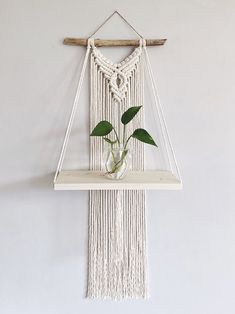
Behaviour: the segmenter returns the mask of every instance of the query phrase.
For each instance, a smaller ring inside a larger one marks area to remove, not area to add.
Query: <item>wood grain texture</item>
[[[95,46],[99,47],[103,47],[122,46],[139,46],[139,40],[118,39],[118,40],[99,39],[95,39]],[[83,38],[65,38],[63,42],[66,45],[68,45],[87,46],[87,40],[89,39]],[[146,46],[160,46],[165,44],[166,40],[167,39],[146,39]]]

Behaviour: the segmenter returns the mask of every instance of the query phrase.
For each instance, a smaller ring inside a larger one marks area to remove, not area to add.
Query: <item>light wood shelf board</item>
[[[165,171],[130,171],[124,179],[118,180],[112,180],[104,176],[103,172],[96,171],[74,170],[62,170],[58,175],[54,184],[54,189],[57,190],[149,190],[177,190],[182,189],[182,184],[180,180],[174,176],[171,172]]]

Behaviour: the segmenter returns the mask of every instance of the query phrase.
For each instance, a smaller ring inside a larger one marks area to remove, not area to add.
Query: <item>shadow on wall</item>
[[[35,190],[42,191],[49,191],[53,190],[53,181],[54,173],[51,173],[33,178],[26,179],[8,183],[1,184],[0,187],[1,191],[4,193],[10,192],[12,194],[17,193],[21,193],[25,190],[30,191]]]

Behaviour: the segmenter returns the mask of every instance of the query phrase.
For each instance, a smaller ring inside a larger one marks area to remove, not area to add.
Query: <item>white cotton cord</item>
[[[167,145],[166,144],[167,154],[171,170],[172,171],[173,171],[172,167],[172,163],[169,157],[171,152],[172,158],[173,156],[173,161],[175,165],[177,176],[181,182],[181,177],[174,150],[171,141],[166,123],[164,117],[163,109],[161,104],[159,95],[157,87],[155,81],[150,61],[146,46],[144,46],[144,48],[146,59],[146,64],[149,74],[152,86],[153,92],[153,93],[155,100],[156,108],[158,113],[159,119],[161,125],[161,129],[163,130],[164,143],[169,143],[170,153]]]
[[[89,249],[88,278],[87,297],[104,299],[108,298],[116,300],[128,298],[147,298],[147,277],[146,248],[145,191],[116,191],[90,191],[89,227]],[[91,81],[90,126],[91,130],[101,120],[108,120],[114,125],[119,134],[123,130],[120,121],[121,114],[131,106],[138,105],[143,105],[143,87],[142,50],[140,46],[124,61],[117,66],[101,55],[97,48],[92,47],[91,58]],[[90,170],[101,170],[103,151],[103,141],[95,137],[90,140]],[[144,170],[144,154],[143,145],[134,139],[130,144],[130,148],[134,156],[132,163],[132,168],[138,170]],[[141,126],[143,122],[143,113],[139,113],[127,128],[127,136],[133,133],[134,129]],[[111,78],[114,73],[121,76],[126,83],[125,92],[121,94],[114,82],[111,82]]]
[[[90,52],[90,42],[88,41],[87,49],[86,51],[80,77],[78,83],[75,96],[69,121],[64,140],[60,156],[56,172],[54,178],[54,184],[55,182],[57,177],[62,168],[63,163],[67,147],[69,138],[71,131],[74,119],[77,109],[79,96],[81,91],[82,85],[84,79],[85,73],[86,68],[88,59]]]

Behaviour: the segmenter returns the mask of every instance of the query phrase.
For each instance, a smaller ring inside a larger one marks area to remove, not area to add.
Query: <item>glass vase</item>
[[[118,180],[124,178],[130,166],[130,161],[131,155],[129,149],[119,148],[113,148],[105,151],[104,158],[105,173],[106,177],[107,177],[114,180]]]

